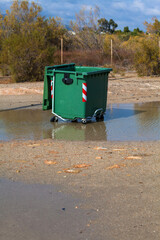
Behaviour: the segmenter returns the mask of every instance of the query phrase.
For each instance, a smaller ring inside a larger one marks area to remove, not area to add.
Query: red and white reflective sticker
[[[82,83],[82,102],[87,102],[87,83]]]
[[[53,88],[52,83],[53,85],[52,79],[51,82],[51,98],[53,98]]]

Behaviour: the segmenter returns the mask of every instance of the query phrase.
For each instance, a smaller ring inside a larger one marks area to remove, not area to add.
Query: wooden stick
[[[111,38],[111,67],[113,63],[113,40]]]
[[[63,38],[61,38],[61,64],[63,64]]]

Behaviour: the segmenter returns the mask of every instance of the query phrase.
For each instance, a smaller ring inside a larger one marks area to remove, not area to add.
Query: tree
[[[124,32],[125,33],[129,33],[130,31],[128,26],[124,27],[123,33]]]
[[[139,28],[136,28],[136,30],[135,28],[131,34],[135,36],[142,34],[143,34],[143,30],[142,32]]]
[[[102,18],[98,20],[99,30],[100,32],[111,33],[111,34],[115,32],[115,30],[118,26],[118,24],[113,21],[115,20],[111,19],[108,21],[104,18]]]
[[[1,13],[0,14],[0,50],[1,52],[1,48],[2,46],[1,47],[2,41],[2,27],[3,17]]]
[[[15,0],[12,5],[10,10],[11,11],[7,10],[5,15],[0,26],[0,32],[2,32],[2,47],[0,59],[1,65],[1,69],[5,70],[7,64],[8,68],[7,71],[10,71],[15,81],[35,81],[43,79],[43,73],[45,65],[53,64],[54,60],[54,53],[59,42],[58,38],[64,34],[65,32],[64,28],[61,24],[60,19],[56,18],[45,19],[45,18],[41,16],[41,7],[33,2],[30,5],[29,1],[23,1]]]
[[[118,24],[113,21],[115,20],[111,19],[110,19],[108,23],[109,27],[108,28],[108,32],[110,33],[114,33],[115,30],[118,26]]]
[[[160,35],[160,21],[155,17],[156,18],[152,18],[152,22],[150,23],[149,24],[146,20],[144,24],[146,28],[147,32],[147,33],[151,33]]]
[[[71,21],[71,27],[74,32],[75,32],[74,41],[74,46],[77,47],[85,49],[101,49],[103,44],[102,44],[101,40],[102,38],[98,33],[98,25],[99,9],[97,5],[93,10],[92,7],[89,11],[83,7],[80,11],[80,12],[76,14],[76,21]]]
[[[107,20],[104,18],[102,18],[98,20],[99,30],[99,32],[104,32],[104,33],[108,32],[108,29],[109,25],[107,24],[109,24]]]

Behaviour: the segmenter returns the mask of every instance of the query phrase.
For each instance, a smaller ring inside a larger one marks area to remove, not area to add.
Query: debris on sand
[[[111,150],[113,151],[126,151],[126,149],[124,148],[117,148],[115,149]]]
[[[99,160],[97,159],[102,159],[102,156],[98,156],[94,159]]]
[[[98,150],[107,150],[107,148],[103,147],[96,147],[93,149]]]
[[[87,164],[83,163],[84,164],[77,164],[72,167],[74,168],[87,168],[91,166],[91,164]]]
[[[107,167],[106,170],[111,170],[117,168],[126,167],[126,164],[114,164],[114,165]]]
[[[46,160],[43,162],[47,165],[54,165],[58,163],[56,161]]]
[[[129,156],[124,159],[133,160],[139,160],[143,158],[141,156],[133,155],[134,156]]]
[[[81,170],[79,169],[64,169],[64,172],[67,173],[77,174],[81,172]]]

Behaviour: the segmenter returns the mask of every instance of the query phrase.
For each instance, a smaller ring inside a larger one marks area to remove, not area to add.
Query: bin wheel
[[[50,119],[50,122],[58,122],[58,117],[54,116]]]
[[[58,122],[58,117],[55,117],[55,122]]]
[[[83,119],[81,120],[82,124],[86,124],[87,123],[87,119]]]
[[[104,121],[104,117],[102,113],[101,115],[97,116],[96,117],[96,121]]]
[[[72,122],[77,122],[77,119],[73,119],[73,120],[70,121]]]

